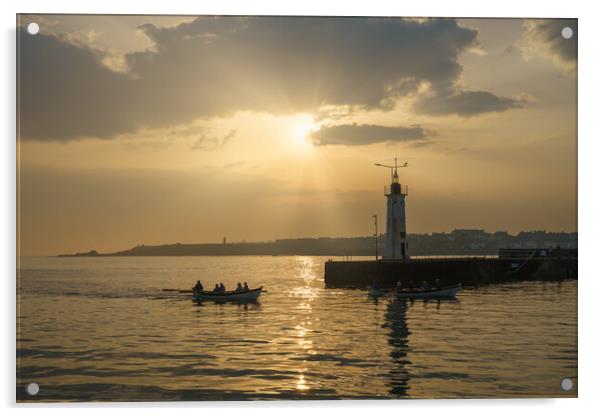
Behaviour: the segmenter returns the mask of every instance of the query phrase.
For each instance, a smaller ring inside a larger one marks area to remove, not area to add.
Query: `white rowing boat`
[[[210,300],[215,301],[256,301],[259,297],[262,291],[263,286],[258,288],[245,291],[229,291],[221,293],[217,292],[208,291],[196,292],[192,292],[193,300],[200,301]]]
[[[455,297],[457,293],[461,288],[461,284],[457,285],[448,287],[429,289],[427,290],[406,290],[396,291],[395,294],[398,298],[451,298]]]

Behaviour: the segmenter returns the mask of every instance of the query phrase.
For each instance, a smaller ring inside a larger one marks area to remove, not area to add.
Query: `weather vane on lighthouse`
[[[393,183],[394,177],[394,176],[397,172],[397,168],[401,168],[408,167],[408,162],[402,162],[404,163],[398,165],[398,160],[399,159],[395,158],[395,163],[393,166],[389,165],[379,164],[381,163],[376,163],[375,166],[383,167],[388,168],[391,170],[391,180]]]
[[[387,200],[387,225],[385,247],[384,260],[404,260],[409,259],[406,231],[405,198],[407,195],[407,185],[404,190],[399,181],[398,168],[403,168],[408,166],[407,161],[399,165],[396,157],[394,166],[377,163],[374,165],[391,169],[391,179],[390,192],[386,194]]]

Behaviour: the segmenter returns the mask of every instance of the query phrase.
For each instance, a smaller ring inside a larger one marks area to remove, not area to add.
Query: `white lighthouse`
[[[397,171],[398,167],[407,167],[407,162],[402,165],[397,165],[397,159],[395,159],[395,166],[390,166],[378,164],[378,166],[391,168],[392,174],[391,183],[389,193],[385,193],[387,200],[387,221],[385,246],[383,256],[383,260],[404,260],[409,258],[406,230],[405,199],[407,195],[407,185],[405,188],[400,185]]]

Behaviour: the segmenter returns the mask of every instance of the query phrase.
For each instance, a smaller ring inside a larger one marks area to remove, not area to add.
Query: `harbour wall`
[[[458,258],[414,259],[395,261],[329,261],[325,263],[325,273],[324,278],[326,287],[337,287],[364,288],[376,282],[383,287],[394,287],[398,281],[407,286],[412,280],[416,285],[424,280],[432,284],[438,279],[441,285],[451,285],[460,283],[464,286],[473,287],[487,284],[526,280],[550,280],[577,279],[577,272],[578,266],[576,257],[537,257],[533,258]]]

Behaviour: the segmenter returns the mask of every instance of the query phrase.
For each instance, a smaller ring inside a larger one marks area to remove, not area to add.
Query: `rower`
[[[215,287],[213,290],[213,293],[219,293],[220,291],[220,287],[216,282]]]
[[[421,284],[421,289],[426,290],[428,290],[430,288],[428,283],[424,280],[423,280]]]
[[[192,290],[194,291],[192,292],[202,292],[204,290],[203,286],[200,281],[201,280],[197,280],[197,281],[195,285]]]
[[[220,283],[219,287],[219,291],[222,293],[226,292],[226,288],[224,284],[222,283]]]
[[[244,291],[248,291],[250,290],[248,285],[247,282],[244,282],[244,286],[243,289]]]
[[[241,292],[243,291],[243,287],[241,283],[239,281],[237,284],[237,287],[235,291],[237,292]]]
[[[435,281],[435,288],[439,289],[441,287],[440,283],[440,279],[438,278],[436,278]]]

